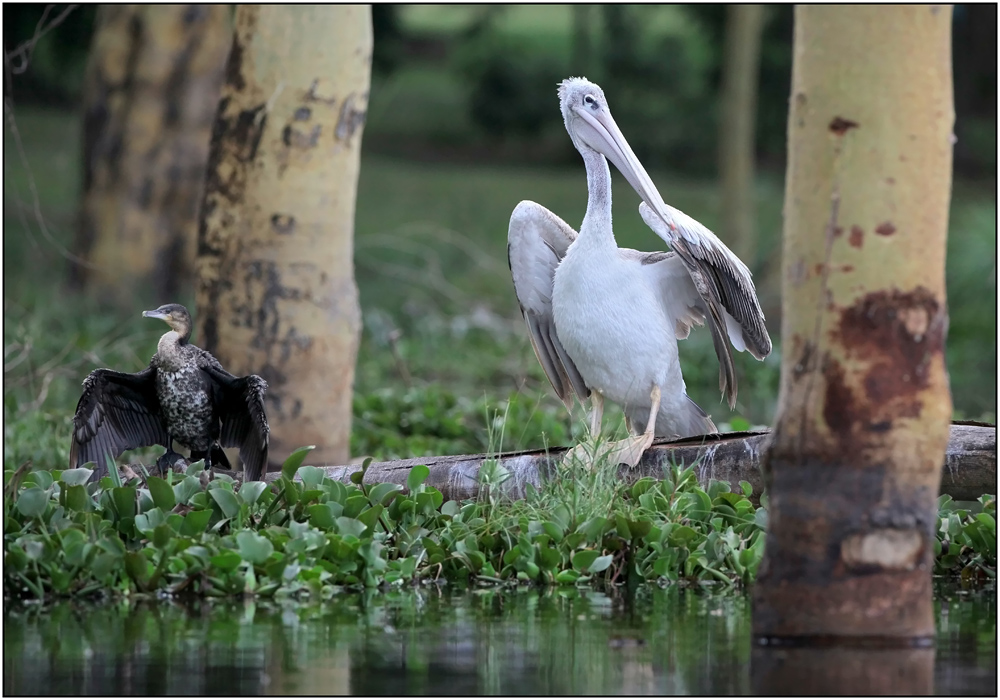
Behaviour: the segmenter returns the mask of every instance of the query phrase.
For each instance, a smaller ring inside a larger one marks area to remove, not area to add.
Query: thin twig
[[[20,66],[11,66],[11,72],[16,75],[25,72],[29,66],[31,55],[37,42],[48,33],[62,23],[79,5],[75,4],[70,5],[48,25],[42,28],[43,25],[54,5],[49,4],[45,9],[42,16],[36,26],[34,34],[31,39],[21,44],[11,52],[4,54],[5,63],[9,64],[16,58],[22,58]]]
[[[72,253],[53,237],[46,224],[41,211],[40,200],[35,179],[26,154],[13,113],[13,108],[10,97],[4,96],[4,111],[28,179],[29,189],[31,193],[34,213],[39,227],[47,241],[66,259],[92,270],[98,270],[102,268]]]

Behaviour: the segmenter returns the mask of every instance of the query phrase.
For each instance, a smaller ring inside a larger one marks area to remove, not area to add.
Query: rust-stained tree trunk
[[[776,422],[766,459],[771,506],[766,552],[754,593],[754,634],[763,638],[878,637],[892,645],[931,640],[934,633],[931,581],[936,503],[952,410],[944,354],[947,320],[944,267],[951,180],[953,111],[949,6],[798,6],[796,10],[785,205],[781,387]]]
[[[722,234],[738,256],[752,268],[755,264],[757,248],[755,221],[754,167],[755,159],[755,132],[761,39],[766,8],[757,4],[733,4],[726,7],[726,16],[720,109],[718,158],[722,200]]]
[[[369,6],[238,6],[235,18],[235,34],[213,135],[199,235],[197,317],[201,341],[232,373],[258,373],[268,381],[267,405],[271,434],[270,453],[278,463],[295,447],[317,444],[317,461],[339,463],[348,457],[354,368],[361,327],[353,264],[353,228],[362,131],[368,99],[372,42]]]
[[[201,197],[210,136],[231,36],[228,7],[217,5],[105,5],[100,7],[84,85],[84,179],[76,242],[77,252],[91,267],[75,266],[71,281],[102,297],[127,302],[138,285],[152,281],[157,298],[151,305],[178,300],[178,292],[192,285],[198,208]]]

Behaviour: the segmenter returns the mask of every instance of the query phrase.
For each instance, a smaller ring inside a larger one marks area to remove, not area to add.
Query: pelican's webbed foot
[[[654,385],[650,393],[651,403],[650,413],[645,431],[640,435],[631,436],[614,442],[602,444],[599,439],[601,401],[596,391],[592,394],[596,399],[591,421],[591,435],[589,440],[574,447],[565,456],[564,460],[574,460],[592,469],[600,462],[605,461],[615,464],[624,464],[630,467],[636,466],[645,452],[651,445],[654,439],[654,431],[661,398],[660,386]]]

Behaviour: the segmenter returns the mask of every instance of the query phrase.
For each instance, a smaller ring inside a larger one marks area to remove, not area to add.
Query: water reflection
[[[431,694],[748,694],[751,690],[750,604],[744,594],[673,588],[644,588],[632,596],[612,597],[591,591],[500,591],[488,589],[453,593],[431,589],[344,595],[325,605],[162,603],[101,605],[57,604],[43,609],[7,605],[4,614],[4,694],[145,694],[353,694],[376,695]],[[995,693],[995,592],[944,596],[938,606],[940,635],[937,655],[932,650],[933,690],[938,693]],[[794,686],[784,657],[785,671],[772,676],[768,692],[809,692]],[[760,650],[754,650],[755,688],[760,688]],[[792,660],[792,669],[807,664]]]

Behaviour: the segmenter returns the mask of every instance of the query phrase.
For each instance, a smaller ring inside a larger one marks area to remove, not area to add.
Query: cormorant
[[[106,454],[115,459],[125,450],[162,444],[168,451],[159,461],[171,462],[173,439],[189,448],[191,460],[205,459],[205,469],[215,465],[231,468],[222,447],[238,447],[248,480],[260,480],[267,465],[269,430],[263,404],[267,383],[257,375],[237,377],[226,371],[210,353],[189,343],[192,327],[190,314],[183,305],[166,304],[153,311],[143,311],[143,317],[162,319],[172,328],[161,337],[149,367],[135,374],[96,368],[83,382],[84,391],[76,410],[70,456],[71,469],[92,461],[97,465],[93,481],[106,471]]]

